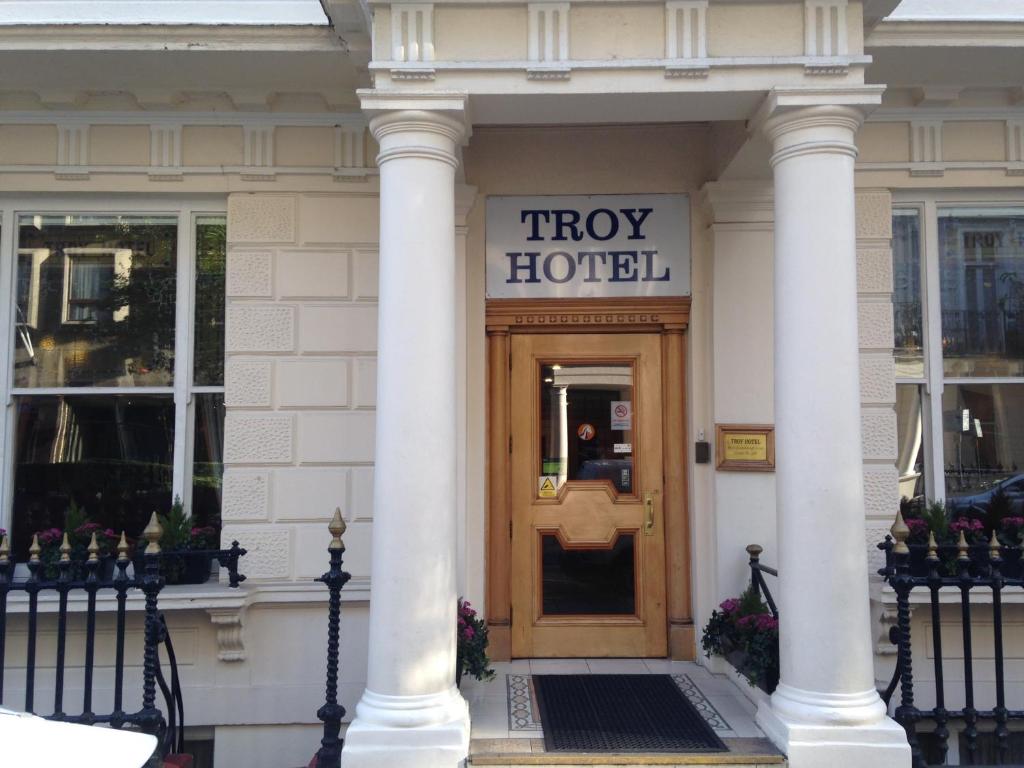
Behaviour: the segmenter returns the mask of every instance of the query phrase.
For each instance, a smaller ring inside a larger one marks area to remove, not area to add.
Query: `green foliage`
[[[65,511],[64,530],[71,534],[83,526],[89,520],[85,508],[78,506],[73,497],[72,497]]]
[[[998,531],[1001,528],[1003,520],[1011,516],[1013,512],[1012,505],[1010,499],[1001,486],[993,495],[991,499],[989,508],[984,518],[986,529]]]
[[[737,611],[737,616],[739,617],[770,613],[766,604],[762,599],[759,591],[751,584],[747,588],[739,597],[739,605]]]
[[[922,511],[921,517],[927,524],[930,531],[934,533],[936,540],[941,541],[949,538],[950,532],[949,528],[950,522],[949,512],[945,504],[942,500],[934,500],[926,505]]]
[[[159,520],[163,529],[163,533],[160,542],[162,548],[168,550],[184,550],[188,545],[192,526],[190,517],[185,514],[184,507],[180,497],[176,496],[168,514],[159,516]]]

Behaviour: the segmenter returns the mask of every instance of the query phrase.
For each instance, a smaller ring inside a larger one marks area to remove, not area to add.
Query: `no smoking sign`
[[[632,429],[632,410],[630,401],[611,401],[611,421],[610,428],[613,430],[628,430]]]

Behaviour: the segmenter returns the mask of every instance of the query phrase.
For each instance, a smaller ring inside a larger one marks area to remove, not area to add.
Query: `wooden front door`
[[[667,654],[665,547],[663,496],[662,340],[653,333],[555,334],[514,334],[511,339],[510,403],[511,643],[514,657],[649,657]]]

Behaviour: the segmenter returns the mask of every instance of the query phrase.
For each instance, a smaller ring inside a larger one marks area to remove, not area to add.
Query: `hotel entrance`
[[[497,659],[541,657],[665,657],[692,659],[695,653],[690,596],[689,527],[686,504],[685,409],[685,342],[689,313],[689,298],[624,300],[490,301],[487,308],[489,469],[488,608],[492,654]]]
[[[653,334],[522,334],[511,338],[511,489],[512,656],[664,656],[667,650],[662,462],[662,374],[660,337]]]
[[[488,465],[487,610],[494,659],[542,657],[694,657],[685,456],[685,342],[690,310],[689,203],[687,196],[657,194],[487,198]]]

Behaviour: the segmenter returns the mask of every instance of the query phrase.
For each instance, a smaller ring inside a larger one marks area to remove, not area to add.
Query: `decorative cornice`
[[[91,51],[114,52],[149,51],[290,52],[340,52],[348,49],[327,26],[247,25],[171,25],[161,24],[113,25],[48,25],[3,25],[3,33],[0,37],[0,51],[27,52]]]
[[[982,21],[888,19],[879,23],[865,40],[865,48],[900,47],[961,47],[982,48],[1015,47],[1024,46],[1024,20]]]
[[[301,127],[305,126],[358,125],[366,126],[366,118],[358,112],[290,113],[258,112],[180,112],[140,110],[127,112],[120,111],[54,110],[28,110],[24,111],[5,111],[0,114],[0,124],[19,124],[42,125],[48,124],[123,125],[241,126],[270,124],[276,127]]]
[[[872,57],[863,55],[840,56],[759,56],[626,59],[571,59],[547,61],[519,60],[487,61],[461,61],[439,60],[427,62],[411,62],[380,60],[370,62],[368,66],[371,72],[386,72],[395,80],[433,79],[443,74],[516,72],[524,74],[530,79],[565,79],[561,78],[543,78],[534,74],[548,71],[562,73],[568,76],[577,71],[612,71],[664,70],[667,77],[704,77],[715,70],[754,68],[776,69],[801,67],[809,74],[846,74],[855,69],[865,69]]]
[[[604,330],[652,330],[683,329],[688,327],[691,301],[689,297],[674,298],[634,298],[529,300],[515,299],[489,300],[486,306],[486,325],[488,332],[500,331],[519,332],[542,332],[547,329],[554,331],[582,332]]]

